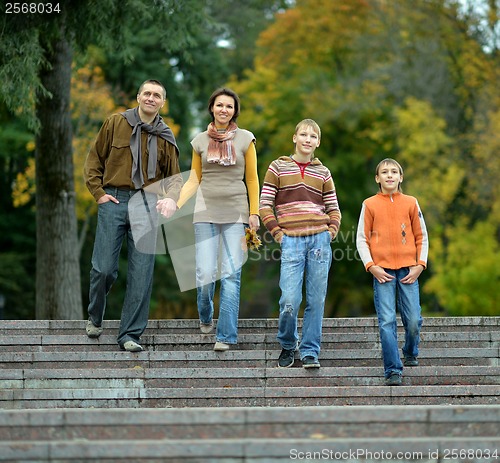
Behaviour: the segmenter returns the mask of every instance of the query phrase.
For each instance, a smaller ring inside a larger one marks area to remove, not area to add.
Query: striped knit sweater
[[[280,241],[283,234],[290,236],[305,236],[327,231],[332,235],[332,240],[337,235],[341,221],[341,217],[334,184],[330,171],[316,158],[306,167],[303,176],[297,163],[290,156],[283,156],[271,163],[266,174],[261,192],[259,213],[264,224],[276,241]]]

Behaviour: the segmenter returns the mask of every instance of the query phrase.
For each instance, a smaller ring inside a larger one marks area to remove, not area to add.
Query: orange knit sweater
[[[390,269],[398,269],[419,264],[427,267],[428,245],[428,236],[424,219],[417,201],[414,197],[400,193],[390,195],[379,193],[363,202],[358,224],[356,244],[359,253],[366,270],[375,265]]]

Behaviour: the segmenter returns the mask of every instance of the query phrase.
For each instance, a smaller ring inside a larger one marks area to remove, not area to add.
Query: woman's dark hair
[[[238,95],[232,90],[228,88],[219,88],[213,92],[209,99],[208,104],[208,110],[213,122],[215,120],[213,112],[213,108],[215,101],[218,96],[225,95],[233,98],[235,107],[233,108],[235,109],[234,114],[231,120],[235,122],[240,112],[240,101]]]

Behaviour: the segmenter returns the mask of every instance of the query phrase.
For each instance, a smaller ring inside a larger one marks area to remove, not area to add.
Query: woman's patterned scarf
[[[210,138],[207,153],[207,162],[212,163],[217,163],[224,166],[235,165],[236,161],[236,156],[233,141],[238,127],[235,122],[232,121],[224,132],[219,132],[213,122],[210,123],[207,128],[207,133]]]

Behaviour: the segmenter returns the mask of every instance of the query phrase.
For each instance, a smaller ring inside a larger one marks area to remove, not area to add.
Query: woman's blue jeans
[[[418,280],[411,284],[404,284],[399,281],[409,273],[408,266],[397,270],[385,269],[387,273],[394,275],[394,280],[380,284],[374,277],[373,281],[374,295],[374,303],[378,319],[385,377],[388,378],[392,373],[402,374],[403,366],[399,353],[397,329],[396,309],[399,311],[405,332],[405,340],[402,350],[404,357],[417,357],[419,352],[418,348],[422,323]]]
[[[216,331],[216,340],[229,344],[237,343],[240,294],[241,268],[243,264],[246,248],[246,244],[244,240],[244,233],[245,223],[216,224],[203,222],[194,224],[196,251],[196,268],[197,304],[201,323],[211,323],[214,312],[214,297],[216,282],[220,278],[219,314]]]
[[[304,275],[305,277],[306,305],[304,310],[301,341],[299,346],[300,358],[311,356],[318,358],[320,351],[322,332],[322,323],[328,283],[328,275],[332,260],[331,239],[330,233],[326,231],[315,235],[299,237],[292,237],[284,235],[281,244],[281,259],[280,282],[281,295],[279,303],[280,313],[277,339],[283,349],[295,349],[299,338],[298,333],[298,315],[302,299]]]
[[[117,343],[121,345],[130,340],[138,342],[148,323],[149,309],[155,259],[155,253],[143,253],[138,251],[134,242],[129,216],[128,204],[131,197],[135,194],[142,194],[142,191],[129,191],[106,187],[105,191],[118,199],[119,203],[107,202],[99,205],[97,224],[90,275],[90,284],[88,314],[90,319],[94,325],[101,326],[106,308],[106,297],[118,275],[119,257],[124,238],[127,238],[128,261],[127,276],[127,283],[123,305]],[[153,242],[152,249],[156,248]],[[144,217],[145,222],[149,219]]]

